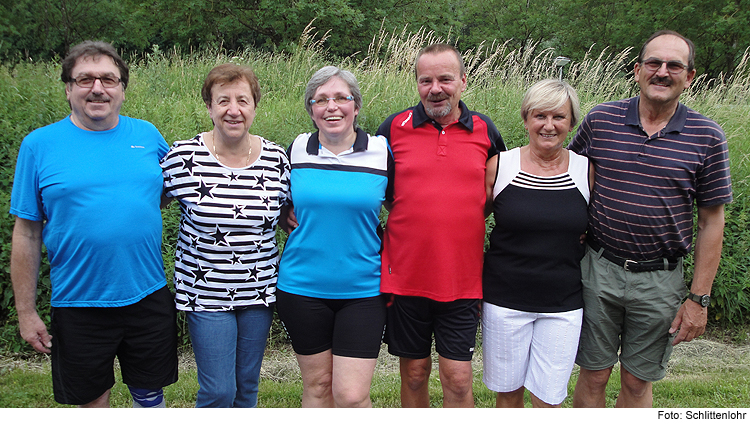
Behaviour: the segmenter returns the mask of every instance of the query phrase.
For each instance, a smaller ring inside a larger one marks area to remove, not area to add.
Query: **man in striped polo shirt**
[[[651,36],[642,47],[634,68],[635,81],[640,85],[639,97],[597,105],[585,118],[568,148],[587,157],[594,162],[596,181],[591,199],[587,251],[582,263],[584,295],[584,321],[576,363],[582,368],[574,394],[574,407],[605,407],[605,386],[618,357],[621,365],[621,388],[616,407],[650,407],[652,403],[652,382],[663,379],[673,345],[696,338],[704,332],[711,289],[720,259],[724,224],[724,205],[732,200],[727,144],[724,133],[717,123],[680,103],[678,98],[695,77],[694,47],[691,41],[676,32],[660,31]],[[689,295],[682,274],[682,260],[693,247],[693,203],[697,205],[698,224],[694,247],[694,275]]]

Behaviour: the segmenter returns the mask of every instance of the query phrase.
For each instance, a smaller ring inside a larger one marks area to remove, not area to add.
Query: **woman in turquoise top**
[[[306,88],[305,106],[318,131],[299,135],[288,150],[291,166],[291,203],[298,225],[290,234],[281,259],[277,295],[277,310],[292,342],[301,370],[303,382],[302,407],[371,407],[369,391],[385,323],[385,303],[380,295],[379,216],[385,196],[389,155],[387,141],[382,137],[371,137],[355,126],[362,99],[357,81],[350,72],[330,66],[321,69],[314,74]]]

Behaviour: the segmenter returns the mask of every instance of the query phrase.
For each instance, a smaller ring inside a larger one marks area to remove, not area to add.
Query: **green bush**
[[[418,98],[413,77],[412,63],[418,49],[436,39],[431,33],[414,34],[382,34],[363,59],[333,59],[307,34],[290,53],[273,54],[249,50],[240,53],[206,52],[191,54],[158,52],[141,59],[131,59],[131,82],[126,93],[123,114],[148,120],[155,124],[168,142],[189,138],[212,127],[199,89],[206,74],[213,66],[226,62],[250,65],[257,72],[263,93],[251,131],[286,147],[299,134],[313,129],[302,102],[304,88],[312,72],[326,64],[335,64],[353,71],[359,80],[364,102],[358,123],[371,134],[387,116],[416,103]],[[746,134],[750,120],[750,69],[747,55],[733,76],[712,82],[699,77],[681,101],[721,123],[728,136],[735,201],[726,208],[727,221],[723,256],[714,287],[714,301],[710,309],[710,318],[721,325],[746,324],[750,318],[750,229],[748,225],[750,180],[750,137]],[[8,268],[13,217],[7,213],[17,151],[22,139],[32,130],[64,118],[69,110],[59,78],[59,64],[22,62],[12,67],[0,66],[0,143],[0,232],[2,239],[0,251],[0,350],[29,351],[18,336]],[[521,98],[530,84],[542,78],[557,76],[550,49],[533,58],[506,49],[504,45],[479,46],[465,54],[469,85],[462,97],[469,107],[486,114],[494,121],[509,147],[525,145],[526,139],[519,113]],[[633,61],[630,51],[609,54],[606,50],[569,64],[566,77],[579,91],[584,113],[600,102],[635,95],[631,75],[621,71]],[[165,275],[171,280],[180,209],[174,204],[163,211]],[[45,258],[40,276],[39,309],[44,320],[49,316],[49,267]],[[285,334],[276,320],[272,328],[272,342],[285,341]],[[190,344],[183,316],[179,317],[181,345]],[[286,235],[281,230],[277,234],[280,247],[284,245]],[[489,232],[494,223],[490,217],[487,227]],[[688,257],[688,280],[691,261]]]

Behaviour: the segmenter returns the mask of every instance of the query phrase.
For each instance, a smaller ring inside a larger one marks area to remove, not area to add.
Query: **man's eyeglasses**
[[[326,98],[317,99],[313,99],[309,100],[310,104],[320,106],[322,107],[327,105],[329,101],[334,101],[338,105],[342,105],[350,102],[354,100],[354,96],[348,95],[350,96],[341,96]]]
[[[649,72],[654,72],[660,69],[665,62],[667,66],[667,71],[671,74],[681,74],[688,66],[678,61],[665,61],[658,59],[654,58],[650,58],[642,62],[642,66]]]
[[[111,76],[103,76],[99,77],[89,76],[81,76],[70,80],[72,81],[69,82],[73,83],[82,88],[92,88],[94,85],[97,79],[101,81],[102,86],[106,88],[115,88],[121,83],[121,79],[117,77]]]

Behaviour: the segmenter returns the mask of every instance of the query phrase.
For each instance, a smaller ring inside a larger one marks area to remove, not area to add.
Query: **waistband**
[[[645,261],[637,261],[621,257],[603,248],[589,236],[586,240],[589,246],[598,253],[601,253],[602,257],[630,272],[646,272],[662,270],[674,270],[677,266],[679,262],[679,258],[671,257]]]

